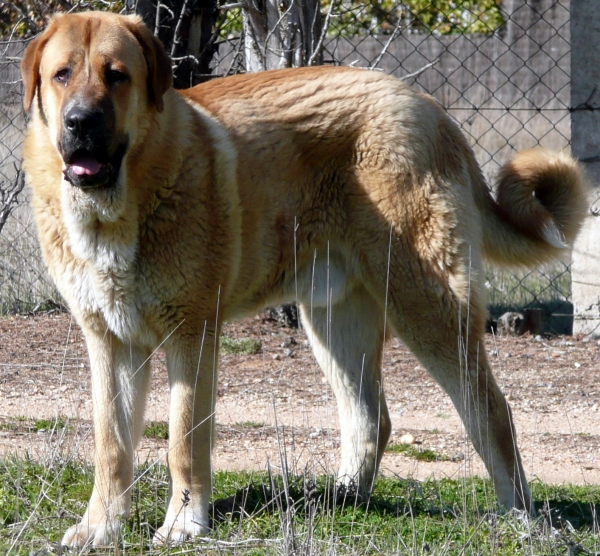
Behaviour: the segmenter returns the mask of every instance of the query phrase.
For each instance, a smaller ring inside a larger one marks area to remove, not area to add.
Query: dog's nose
[[[78,138],[82,138],[100,129],[102,125],[103,119],[102,111],[86,109],[79,107],[72,107],[65,115],[64,121],[66,129],[74,136]]]

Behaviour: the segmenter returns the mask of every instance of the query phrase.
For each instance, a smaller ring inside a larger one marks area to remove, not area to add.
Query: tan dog
[[[500,172],[498,199],[493,201],[465,138],[432,98],[412,91],[400,81],[373,71],[324,67],[235,76],[179,92],[172,90],[170,63],[160,44],[136,17],[89,13],[55,17],[44,33],[29,45],[22,63],[26,108],[33,112],[23,152],[44,256],[52,275],[85,334],[91,361],[96,450],[94,490],[82,521],[65,532],[64,545],[111,543],[129,512],[135,448],[142,430],[151,351],[160,345],[166,350],[171,392],[169,456],[171,495],[164,523],[155,540],[181,541],[207,531],[211,475],[211,448],[218,340],[222,322],[280,301],[297,299],[314,353],[338,399],[342,442],[339,481],[370,489],[391,431],[382,385],[381,354],[387,332],[397,333],[450,395],[492,477],[501,505],[529,509],[532,502],[518,450],[509,408],[492,375],[483,348],[485,307],[481,255],[499,263],[532,264],[554,257],[575,237],[585,209],[585,188],[577,165],[566,155],[533,150],[519,155]],[[183,491],[189,492],[189,503],[182,508]]]

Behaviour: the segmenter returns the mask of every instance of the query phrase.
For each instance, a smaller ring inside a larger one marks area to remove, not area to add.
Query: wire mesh
[[[31,311],[47,306],[50,300],[59,300],[60,296],[48,276],[42,261],[36,235],[36,231],[28,201],[28,192],[23,189],[23,176],[20,171],[21,159],[20,151],[25,123],[22,105],[22,86],[18,69],[18,64],[26,43],[19,40],[0,42],[0,243],[0,313]]]
[[[322,54],[319,61],[325,64],[350,65],[380,70],[404,79],[412,86],[435,97],[459,125],[469,140],[490,184],[499,167],[517,150],[539,146],[555,149],[568,149],[570,144],[570,5],[568,0],[530,0],[516,1],[474,0],[461,2],[413,0],[398,2],[387,0],[356,1],[352,0],[322,0],[320,21]],[[25,193],[21,194],[19,206],[12,212],[0,234],[0,311],[30,310],[59,297],[43,269]],[[559,262],[551,267],[531,272],[516,273],[488,269],[486,279],[491,315],[497,317],[505,311],[532,308],[544,309],[546,331],[569,334],[572,327],[571,281],[569,262]],[[0,44],[0,182],[4,189],[18,177],[20,155],[19,148],[25,123],[21,108],[21,86],[18,73],[18,60],[25,44],[21,41],[12,40]],[[221,5],[214,32],[215,53],[210,68],[213,76],[224,76],[246,71],[249,53],[243,23],[244,12],[251,3],[241,2]]]

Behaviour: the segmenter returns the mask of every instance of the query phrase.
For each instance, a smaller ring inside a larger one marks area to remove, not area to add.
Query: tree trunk
[[[322,64],[321,44],[319,40],[323,31],[322,19],[318,1],[311,0],[243,0],[242,16],[246,65],[246,71],[251,72],[282,68]]]
[[[218,47],[214,44],[213,29],[218,12],[217,0],[127,0],[127,7],[140,15],[146,24],[163,43],[167,51],[172,56],[174,67],[174,87],[180,89],[189,87],[211,78],[209,65]]]

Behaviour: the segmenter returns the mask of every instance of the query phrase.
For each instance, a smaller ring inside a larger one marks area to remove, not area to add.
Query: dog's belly
[[[330,256],[315,257],[313,261],[300,268],[297,274],[297,296],[299,302],[312,307],[326,307],[334,305],[340,302],[352,288],[354,283],[353,274],[345,258],[338,254]]]

